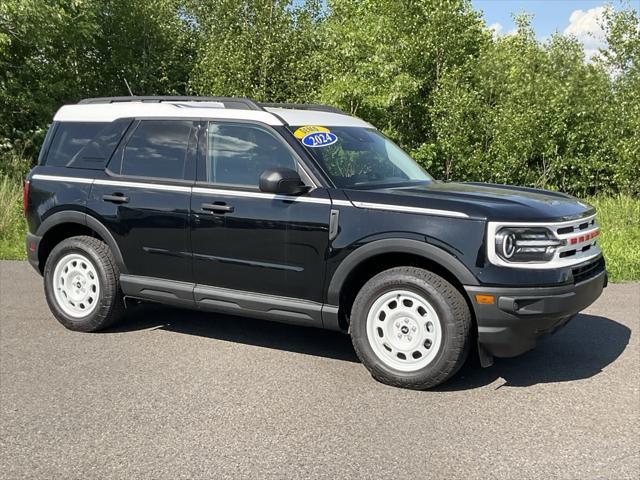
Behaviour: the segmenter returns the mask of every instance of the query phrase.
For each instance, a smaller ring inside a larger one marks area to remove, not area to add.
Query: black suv
[[[37,165],[25,180],[25,210],[28,222],[27,250],[30,263],[43,275],[46,298],[55,317],[70,330],[90,331],[103,329],[119,319],[128,299],[152,301],[183,307],[242,315],[349,332],[358,356],[376,379],[397,386],[424,390],[445,381],[460,368],[473,345],[484,367],[490,365],[494,356],[515,356],[533,348],[540,336],[558,328],[599,297],[607,282],[604,260],[597,244],[598,229],[594,209],[565,194],[510,186],[469,183],[445,183],[433,179],[405,153],[371,125],[331,107],[319,105],[261,104],[242,98],[184,97],[116,97],[86,100],[60,108],[48,132]]]

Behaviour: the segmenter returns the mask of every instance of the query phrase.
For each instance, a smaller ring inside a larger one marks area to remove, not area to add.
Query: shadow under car
[[[543,383],[554,383],[584,379],[596,375],[620,356],[627,346],[631,332],[626,326],[605,317],[580,313],[556,334],[542,338],[536,348],[518,357],[512,358],[496,358],[493,367],[481,368],[475,351],[471,352],[467,361],[460,371],[444,384],[430,391],[452,391],[472,389],[488,385],[500,378],[504,379],[502,386],[523,387]],[[128,309],[125,318],[118,324],[102,333],[119,333],[139,330],[154,329],[227,341],[351,362],[359,362],[348,335],[339,332],[284,324],[250,318],[178,309],[154,304],[141,303]]]

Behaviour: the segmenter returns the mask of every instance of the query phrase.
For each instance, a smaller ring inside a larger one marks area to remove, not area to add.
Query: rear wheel
[[[352,308],[350,331],[355,350],[365,366],[377,380],[390,385],[414,389],[426,389],[446,381],[461,367],[468,355],[470,340],[471,316],[466,301],[460,292],[442,277],[425,270],[413,267],[398,267],[380,273],[367,282],[358,294]]]
[[[103,329],[113,324],[122,316],[124,308],[121,292],[119,286],[119,271],[110,250],[105,243],[95,238],[86,236],[78,236],[64,240],[54,247],[46,262],[44,274],[44,284],[47,301],[52,312],[58,321],[68,329],[89,332]]]

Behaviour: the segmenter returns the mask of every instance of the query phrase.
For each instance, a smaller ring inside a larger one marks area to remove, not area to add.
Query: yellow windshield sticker
[[[312,133],[316,133],[320,132],[325,133],[330,133],[330,130],[324,127],[318,126],[304,126],[297,129],[294,133],[295,137],[301,140],[308,135]]]

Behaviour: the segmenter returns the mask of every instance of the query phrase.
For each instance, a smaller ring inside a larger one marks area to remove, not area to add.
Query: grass
[[[588,198],[584,200],[595,207],[598,213],[597,220],[601,227],[600,245],[604,252],[610,279],[615,282],[632,281],[640,281],[640,198],[621,195],[608,197],[603,196]]]
[[[26,225],[23,215],[22,208],[22,186],[20,181],[3,174],[0,177],[0,259],[26,259],[25,245]]]
[[[616,196],[598,196],[585,199],[586,202],[596,207],[601,228],[600,244],[604,252],[611,280],[615,282],[630,281],[640,281],[640,198],[621,195]],[[22,213],[22,187],[19,180],[15,180],[13,176],[0,174],[0,259],[26,259],[24,241],[26,226]]]

